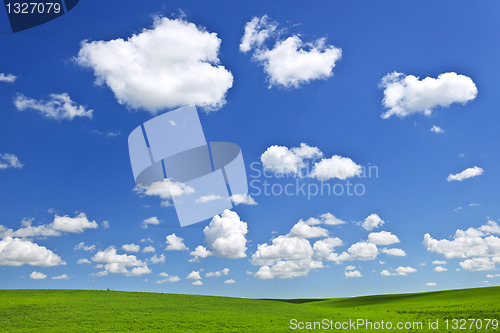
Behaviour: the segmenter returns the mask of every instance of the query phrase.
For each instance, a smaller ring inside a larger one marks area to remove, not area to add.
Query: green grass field
[[[373,322],[390,321],[395,329],[398,322],[423,322],[423,328],[403,329],[398,332],[473,332],[500,331],[500,327],[493,329],[491,321],[486,331],[487,319],[500,320],[500,287],[457,290],[412,294],[388,295],[333,299],[264,300],[203,296],[107,291],[57,290],[0,290],[0,332],[7,332],[206,332],[275,332],[290,331],[290,321],[293,317],[299,322],[312,322],[327,319],[336,322],[363,319]],[[483,319],[477,322],[467,321],[464,329],[451,329],[454,319]],[[439,320],[440,330],[428,330],[428,319]],[[363,326],[354,332],[374,331]],[[480,329],[470,327],[471,323],[484,326]],[[447,330],[444,319],[450,319]],[[386,332],[399,331],[386,328]]]

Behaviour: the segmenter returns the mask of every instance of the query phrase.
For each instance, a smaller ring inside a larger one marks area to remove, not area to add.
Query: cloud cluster
[[[182,19],[155,18],[153,27],[125,39],[120,38],[108,41],[83,42],[76,58],[77,63],[93,70],[99,85],[106,84],[113,92],[119,103],[134,108],[144,109],[154,114],[164,109],[187,105],[197,105],[208,110],[217,109],[224,105],[226,92],[232,87],[233,79],[231,72],[221,65],[218,57],[221,41],[217,35]]]
[[[87,109],[82,105],[78,105],[73,101],[67,93],[62,93],[60,94],[50,94],[49,99],[43,100],[38,100],[19,94],[14,98],[14,104],[19,111],[24,111],[29,109],[37,111],[43,116],[57,120],[72,120],[77,117],[82,117],[93,118],[93,110]]]
[[[260,158],[264,169],[280,175],[286,174],[298,177],[303,177],[303,169],[307,167],[312,163],[312,171],[304,176],[323,181],[336,178],[343,180],[361,175],[363,168],[349,158],[335,155],[330,158],[323,158],[318,161],[319,158],[323,157],[323,153],[316,147],[312,147],[302,142],[299,147],[290,147],[274,145],[267,148]]]
[[[138,276],[151,273],[151,271],[145,262],[138,259],[135,255],[117,254],[117,249],[113,247],[109,247],[102,251],[98,251],[92,258],[92,262],[101,263],[97,267],[105,269],[94,274],[97,276],[105,276],[109,274],[122,274],[128,276]]]
[[[500,227],[495,221],[488,221],[486,224],[478,228],[469,228],[465,231],[460,229],[457,230],[451,240],[445,239],[438,240],[433,238],[427,233],[424,237],[424,245],[428,251],[441,254],[448,259],[456,258],[467,259],[459,264],[464,269],[470,271],[476,271],[491,270],[495,269],[495,264],[500,262],[500,238],[494,235],[500,234]],[[440,264],[440,261],[436,261],[436,264]]]
[[[0,153],[0,170],[11,168],[21,169],[24,166],[16,155],[8,153]]]
[[[15,238],[9,236],[0,240],[0,266],[21,266],[25,264],[33,266],[48,267],[67,264],[57,255],[45,247],[32,242],[32,241]]]
[[[447,178],[447,182],[454,181],[463,181],[463,180],[479,176],[483,174],[484,170],[479,167],[475,166],[471,168],[468,168],[459,173],[455,174],[450,174]]]
[[[421,80],[417,76],[393,72],[383,77],[380,83],[380,87],[384,89],[383,106],[389,110],[382,114],[382,118],[387,119],[394,115],[400,117],[405,117],[412,114],[421,113],[428,115],[432,114],[433,109],[439,106],[443,107],[447,107],[453,103],[459,103],[464,104],[471,100],[475,99],[477,92],[477,88],[471,78],[451,72],[441,74],[436,78],[427,77]]]
[[[165,278],[157,281],[155,282],[159,284],[160,284],[168,282],[170,283],[174,283],[180,281],[180,278],[177,276],[171,276],[168,274],[164,272],[160,273],[161,274],[159,275]]]
[[[247,52],[254,50],[253,55],[253,59],[263,67],[269,82],[269,87],[275,86],[279,86],[287,88],[298,88],[303,84],[308,83],[313,80],[326,79],[330,78],[333,74],[333,69],[336,63],[341,57],[342,53],[341,49],[331,45],[327,45],[324,37],[311,42],[304,42],[300,35],[292,35],[284,39],[280,39],[282,34],[277,33],[277,23],[271,21],[266,15],[262,17],[255,17],[245,25],[245,32],[240,44],[240,51]],[[264,44],[269,38],[273,38],[276,41],[270,49]]]

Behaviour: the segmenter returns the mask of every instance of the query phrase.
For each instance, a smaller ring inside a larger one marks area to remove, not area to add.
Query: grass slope
[[[403,330],[398,332],[412,331],[427,332],[426,326],[429,319],[440,319],[441,325],[439,332],[449,332],[455,330],[450,329],[446,330],[442,321],[447,318],[488,318],[500,320],[500,287],[457,290],[412,294],[372,296],[339,299],[305,300],[265,300],[186,295],[105,291],[61,290],[0,290],[0,331],[4,332],[129,332],[133,331],[182,332],[273,332],[290,331],[290,319],[295,318],[299,321],[307,322],[320,321],[325,318],[336,321],[346,321],[362,318],[373,322],[382,320],[391,322],[420,321],[424,323],[424,330]],[[467,323],[467,329],[455,331],[485,332],[485,329],[470,329]],[[371,331],[361,329],[356,332]]]

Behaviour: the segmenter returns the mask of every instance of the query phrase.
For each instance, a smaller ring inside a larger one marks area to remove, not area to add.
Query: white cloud
[[[288,235],[290,237],[306,238],[310,238],[327,237],[328,235],[328,230],[320,227],[311,226],[302,220],[300,220],[294,225]]]
[[[30,241],[17,238],[8,237],[0,240],[0,266],[21,266],[25,264],[33,266],[49,267],[66,264],[58,255],[46,248]]]
[[[92,68],[97,78],[96,83],[100,85],[105,83],[113,92],[119,103],[134,108],[141,108],[155,114],[162,109],[194,104],[210,110],[219,108],[224,105],[226,92],[232,87],[233,79],[231,72],[221,65],[218,57],[221,41],[217,35],[182,19],[156,18],[152,29],[145,29],[125,40],[120,38],[108,41],[83,42],[76,60],[80,65]]]
[[[429,287],[437,286],[437,284],[433,282],[430,282],[426,283],[426,286],[431,286]]]
[[[166,255],[162,254],[158,257],[156,254],[154,256],[149,259],[149,261],[152,263],[150,264],[155,264],[162,263],[162,265],[165,261],[165,256]]]
[[[351,270],[355,270],[356,268],[356,267],[352,265],[348,265],[350,266],[345,267],[346,272],[347,271]]]
[[[446,265],[447,263],[446,261],[442,260],[436,260],[431,263],[434,265]]]
[[[357,164],[349,158],[335,155],[330,158],[325,158],[320,161],[315,163],[312,171],[309,175],[309,177],[324,181],[327,180],[337,178],[343,180],[357,176],[359,176],[362,172],[362,168]]]
[[[155,253],[156,251],[154,247],[152,246],[146,246],[143,250],[142,252],[145,253]]]
[[[381,226],[385,223],[377,214],[372,214],[365,219],[365,220],[361,225],[365,230],[370,231]]]
[[[190,194],[194,193],[194,189],[187,185],[181,182],[173,181],[170,179],[165,179],[162,181],[154,182],[149,185],[142,185],[140,184],[135,187],[134,190],[138,195],[143,196],[156,196],[162,199],[162,206],[171,206],[170,200],[175,196],[180,196],[186,194]]]
[[[221,196],[212,194],[210,195],[206,195],[199,198],[194,201],[197,203],[206,203],[217,200],[221,200],[223,199]]]
[[[334,251],[335,247],[342,246],[344,244],[342,240],[338,238],[329,237],[315,242],[313,247],[314,251],[315,258],[320,258],[321,260],[334,261],[338,259],[338,255]]]
[[[146,263],[138,259],[135,255],[120,254],[119,255],[114,247],[109,247],[103,251],[98,251],[92,258],[93,261],[99,263],[103,263],[104,270],[95,274],[98,276],[104,276],[110,274],[122,274],[128,276],[138,276],[151,273],[151,270],[147,267]]]
[[[437,272],[443,272],[447,271],[447,268],[440,266],[436,266],[433,270]]]
[[[160,220],[155,216],[148,218],[144,220],[143,219],[143,223],[142,227],[145,229],[148,228],[149,225],[156,225],[160,224]]]
[[[406,252],[403,250],[399,248],[382,248],[380,251],[385,254],[393,256],[406,256]]]
[[[12,74],[8,74],[0,73],[0,82],[13,83],[17,78],[18,77]]]
[[[435,133],[441,134],[439,133],[444,133],[444,131],[441,127],[434,125],[430,130]]]
[[[93,110],[87,109],[82,105],[78,105],[73,101],[67,93],[63,93],[59,94],[49,94],[50,99],[46,100],[38,100],[19,94],[14,98],[14,104],[19,111],[24,111],[28,109],[31,109],[39,112],[42,116],[58,120],[72,120],[77,117],[83,117],[92,118],[93,114]]]
[[[228,269],[230,268],[225,268],[219,271],[211,272],[206,273],[205,277],[219,277],[224,275],[228,275],[230,270]]]
[[[195,257],[188,261],[193,262],[199,262],[199,258],[205,258],[213,255],[213,253],[205,248],[204,246],[200,245],[196,247],[195,250],[190,253],[190,255]]]
[[[8,153],[0,153],[0,170],[11,168],[21,169],[24,166],[16,155]]]
[[[30,274],[29,278],[30,277],[32,279],[36,279],[36,280],[48,278],[46,277],[48,276],[40,272],[34,271]]]
[[[99,225],[94,221],[89,221],[85,213],[81,213],[76,216],[72,218],[67,215],[61,216],[56,215],[51,225],[50,225],[52,229],[59,231],[71,233],[82,233],[86,229],[96,229]]]
[[[102,220],[101,227],[104,229],[109,229],[110,227],[110,222],[106,220],[104,220],[103,222]]]
[[[495,264],[490,258],[471,258],[473,259],[468,259],[462,262],[460,262],[460,266],[464,269],[468,271],[485,271],[494,270],[496,269]],[[496,261],[499,262],[500,260]]]
[[[122,247],[123,250],[127,252],[139,252],[140,250],[140,246],[132,243],[130,244],[124,244]]]
[[[266,151],[261,156],[261,161],[264,169],[281,174],[293,174],[300,176],[301,169],[305,167],[304,159],[316,159],[323,156],[322,152],[316,147],[312,147],[302,142],[299,147],[287,148],[289,147],[275,145],[268,147]]]
[[[166,243],[167,245],[165,250],[169,251],[172,250],[180,251],[184,250],[188,250],[188,249],[183,242],[183,238],[179,237],[174,233],[173,234],[166,236]]]
[[[447,178],[447,182],[454,181],[463,181],[463,180],[479,176],[483,174],[484,170],[479,167],[475,166],[471,168],[468,168],[459,173],[455,174],[450,174]]]
[[[339,256],[339,260],[374,260],[377,256],[379,252],[377,246],[371,243],[362,241],[352,244],[347,251],[348,257],[345,252]]]
[[[74,249],[75,250],[93,251],[95,250],[95,245],[85,245],[85,243],[83,242],[81,242],[75,246]]]
[[[341,225],[347,223],[340,219],[339,219],[332,214],[330,213],[325,213],[320,216],[322,222],[327,225]]]
[[[395,244],[400,242],[399,238],[395,235],[390,232],[383,231],[375,233],[375,232],[369,234],[368,237],[369,242],[370,242],[376,245],[390,245]]]
[[[277,23],[270,21],[266,14],[265,16],[259,17],[255,17],[250,21],[246,23],[245,28],[245,32],[241,40],[240,47],[240,51],[245,53],[251,50],[255,47],[259,47],[262,46],[266,39],[270,37],[273,34],[277,27]]]
[[[246,244],[247,242],[246,235],[248,231],[247,223],[241,221],[237,213],[226,209],[221,215],[216,215],[212,220],[209,225],[205,227],[203,231],[205,235],[206,242],[213,251],[216,256],[226,258],[241,258],[246,257]]]
[[[439,106],[446,107],[454,103],[459,103],[464,104],[471,100],[475,99],[477,93],[477,89],[474,83],[469,77],[452,72],[440,74],[437,79],[429,77],[420,80],[415,76],[394,72],[386,75],[380,82],[380,87],[384,89],[384,94],[383,105],[389,110],[382,114],[382,118],[386,119],[394,115],[402,117],[417,113],[431,114],[434,108]]]
[[[257,203],[251,195],[247,194],[233,194],[230,198],[236,205],[240,204],[253,205],[257,205]]]
[[[360,271],[356,270],[352,271],[345,271],[344,273],[346,278],[358,278],[362,277],[362,275]]]
[[[401,276],[405,276],[408,274],[414,273],[418,270],[412,267],[407,267],[399,266],[398,268],[394,269],[387,270],[383,270],[381,273],[381,275],[386,276],[394,276],[398,275]]]
[[[77,262],[77,264],[91,264],[91,261],[85,258],[81,258],[83,259],[79,259]]]
[[[199,271],[193,271],[187,275],[186,279],[195,280],[201,280],[202,278]]]
[[[225,280],[224,283],[225,284],[233,284],[237,282],[233,279],[227,279],[229,280]]]
[[[197,280],[193,282],[192,285],[196,286],[200,286],[203,285],[203,282],[199,280]]]
[[[500,238],[492,235],[500,233],[500,229],[497,223],[493,221],[488,221],[488,223],[476,229],[472,228],[469,228],[465,231],[458,229],[451,240],[445,239],[434,239],[427,233],[424,237],[424,244],[428,251],[441,254],[448,259],[455,258],[496,257],[500,257]]]
[[[263,67],[269,81],[270,87],[277,86],[298,88],[302,84],[307,83],[313,80],[326,79],[332,76],[335,63],[341,58],[342,50],[332,45],[326,45],[326,38],[320,38],[313,42],[303,42],[300,35],[292,35],[283,40],[276,39],[275,43],[271,49],[267,48],[264,42],[271,37],[279,37],[281,34],[276,34],[277,24],[269,20],[266,15],[260,18],[256,17],[246,24],[245,28],[245,32],[240,45],[240,49],[243,53],[254,49],[253,58],[256,61]]]
[[[170,283],[174,283],[180,281],[180,278],[177,276],[170,276],[166,273],[162,272],[161,274],[160,272],[160,276],[165,277],[167,278],[160,280],[156,281],[156,283],[160,284],[168,282]]]
[[[70,279],[70,278],[67,274],[63,274],[61,275],[52,277],[51,279],[56,280],[63,280]]]

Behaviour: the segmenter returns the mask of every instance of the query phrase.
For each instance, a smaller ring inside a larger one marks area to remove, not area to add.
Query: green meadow
[[[365,332],[377,331],[396,332],[490,332],[500,331],[500,326],[495,327],[500,319],[500,287],[442,291],[413,294],[386,295],[331,299],[297,299],[283,300],[250,299],[206,296],[110,291],[62,290],[0,290],[0,332],[268,332],[305,331],[307,327],[320,329],[319,324],[327,331],[342,331]],[[335,324],[349,323],[349,320],[371,322],[373,326],[346,327],[335,330]],[[413,328],[396,330],[397,323],[405,323]],[[429,329],[428,324],[438,320],[439,330]],[[376,324],[384,320],[384,330],[376,328]],[[393,329],[387,329],[388,321]],[[421,327],[414,323],[422,323]]]

